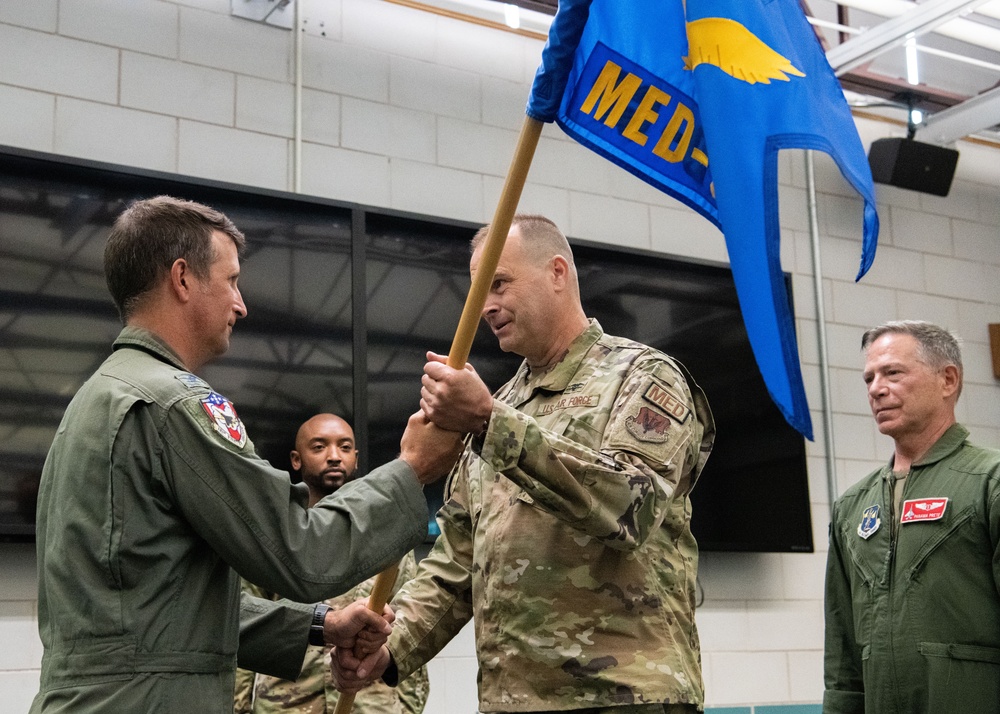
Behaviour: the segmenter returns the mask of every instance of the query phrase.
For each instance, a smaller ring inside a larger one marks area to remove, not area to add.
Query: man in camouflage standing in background
[[[431,353],[423,377],[421,408],[436,425],[469,434],[466,449],[452,473],[438,518],[442,534],[412,580],[391,601],[397,619],[374,676],[391,683],[428,661],[469,621],[474,618],[479,669],[479,709],[484,712],[572,711],[578,714],[674,714],[699,711],[704,702],[699,643],[694,617],[698,549],[690,530],[690,492],[708,457],[714,438],[714,422],[704,394],[680,363],[645,345],[608,335],[583,312],[573,255],[563,234],[545,217],[516,215],[482,313],[503,348],[526,358],[513,378],[493,396],[472,368],[456,370]],[[334,650],[334,674],[342,690],[355,691],[367,684],[352,669],[356,663],[350,651]],[[472,274],[479,267],[486,228],[473,239]]]
[[[330,647],[312,646],[307,649],[299,679],[291,681],[242,669],[237,671],[234,714],[333,714],[339,695],[331,680],[329,663]],[[317,414],[302,424],[297,432],[294,449],[290,454],[291,464],[309,490],[309,508],[357,477],[357,450],[353,428],[343,418],[332,414]],[[427,669],[421,666],[394,689],[380,682],[367,689],[356,698],[352,711],[356,714],[422,714],[429,692]],[[359,599],[367,599],[375,582],[372,578],[341,595],[324,602],[332,609],[338,610]],[[392,590],[393,595],[416,571],[416,560],[412,551],[402,559],[398,576]],[[279,598],[244,580],[244,590],[258,597],[274,600]]]

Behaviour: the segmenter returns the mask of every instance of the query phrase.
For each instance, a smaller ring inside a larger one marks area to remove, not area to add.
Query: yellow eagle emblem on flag
[[[772,79],[789,81],[789,74],[801,77],[806,76],[786,58],[766,44],[739,22],[726,18],[711,17],[686,23],[689,51],[689,55],[683,58],[687,70],[694,70],[699,64],[711,64],[737,79],[753,84],[760,83],[769,84]]]

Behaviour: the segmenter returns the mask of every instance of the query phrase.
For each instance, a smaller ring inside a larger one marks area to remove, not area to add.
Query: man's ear
[[[551,260],[551,266],[550,268],[553,279],[553,284],[557,292],[565,289],[569,281],[570,271],[568,262],[562,255],[555,255]]]
[[[289,455],[292,468],[297,471],[301,470],[302,461],[298,451],[296,450],[291,450]]]
[[[192,283],[192,273],[189,266],[184,258],[178,258],[171,266],[169,276],[170,286],[171,290],[180,302],[185,303],[190,299],[190,294],[194,287]]]
[[[959,371],[956,365],[950,364],[941,369],[943,393],[945,397],[950,397],[958,391],[959,385]]]

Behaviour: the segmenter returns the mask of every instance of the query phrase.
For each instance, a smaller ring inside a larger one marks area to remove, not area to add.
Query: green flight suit
[[[690,493],[708,457],[714,438],[714,421],[703,392],[680,364],[649,346],[606,334],[593,320],[558,364],[541,374],[531,374],[525,364],[497,393],[488,429],[482,439],[473,439],[450,477],[445,502],[437,517],[442,533],[416,574],[392,601],[397,617],[388,643],[400,676],[432,658],[470,619],[474,620],[479,671],[479,709],[484,712],[534,712],[666,703],[702,708],[704,701],[699,643],[694,616],[698,550],[690,529]]]
[[[109,712],[231,714],[236,659],[249,668],[291,678],[297,677],[305,649],[312,606],[281,606],[258,599],[241,600],[239,575],[305,603],[337,595],[395,562],[422,540],[426,531],[427,511],[423,493],[409,466],[398,459],[306,509],[308,490],[258,458],[232,405],[183,368],[179,358],[149,331],[127,326],[116,340],[113,352],[77,393],[64,415],[43,469],[38,506],[39,630],[44,647],[40,691],[31,707],[32,714]]]
[[[951,426],[906,476],[895,539],[890,518],[892,462],[848,489],[835,505],[831,527],[826,584],[825,714],[1000,714],[1000,451],[972,446],[967,440],[968,430],[957,424]],[[923,509],[929,517],[914,516]]]

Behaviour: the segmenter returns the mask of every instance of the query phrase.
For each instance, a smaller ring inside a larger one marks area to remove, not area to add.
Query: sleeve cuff
[[[386,685],[392,687],[396,687],[399,682],[399,672],[395,661],[390,652],[390,660],[389,664],[381,678]]]
[[[473,448],[479,452],[481,458],[495,470],[501,472],[516,465],[520,459],[528,424],[526,416],[509,405],[495,399],[488,427],[480,439],[473,439]]]

